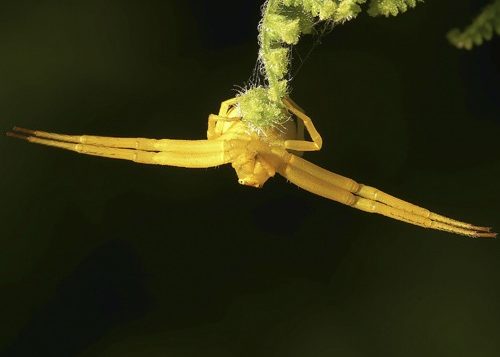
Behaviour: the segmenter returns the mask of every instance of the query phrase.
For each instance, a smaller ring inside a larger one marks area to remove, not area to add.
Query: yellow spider
[[[320,150],[322,146],[322,138],[315,128],[310,118],[289,97],[283,100],[286,109],[297,118],[285,122],[283,129],[269,128],[258,134],[251,130],[242,118],[237,104],[238,97],[222,102],[218,115],[210,114],[208,120],[207,140],[183,140],[109,137],[64,135],[15,127],[7,135],[40,144],[56,147],[90,155],[128,160],[140,163],[195,168],[206,168],[231,163],[237,174],[239,184],[260,187],[277,172],[291,182],[310,192],[364,211],[381,214],[388,217],[423,227],[446,231],[472,237],[496,237],[496,233],[491,232],[489,227],[476,226],[448,218],[389,195],[375,188],[358,183],[353,180],[328,171],[309,162],[290,152],[296,152],[300,156],[302,152]],[[304,126],[313,141],[303,141]]]

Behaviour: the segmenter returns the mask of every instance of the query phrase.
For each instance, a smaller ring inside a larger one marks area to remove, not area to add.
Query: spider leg
[[[288,158],[288,163],[279,170],[280,174],[298,186],[313,193],[367,212],[381,214],[388,217],[423,227],[446,231],[467,236],[491,238],[496,237],[496,233],[492,233],[488,227],[481,227],[458,221],[433,213],[428,210],[386,194],[372,187],[359,184],[352,180],[328,171],[291,154]]]
[[[288,102],[288,105],[303,113],[305,113],[305,110],[302,108],[293,100],[288,96],[284,99]]]
[[[221,104],[219,112],[219,116],[223,117],[227,115],[228,112],[230,107],[238,102],[238,98],[236,97],[221,102]]]
[[[322,139],[319,133],[314,126],[312,120],[289,98],[287,97],[282,100],[286,108],[295,115],[302,121],[310,136],[313,141],[299,140],[286,140],[284,144],[286,149],[298,151],[317,151],[321,149],[322,145]]]
[[[84,154],[103,157],[128,160],[140,163],[196,168],[211,167],[229,163],[234,156],[232,152],[232,145],[228,145],[228,142],[221,140],[177,140],[163,139],[159,140],[138,138],[118,138],[87,136],[74,136],[36,131],[15,127],[12,132],[7,132],[8,136],[24,139],[30,142],[64,149]],[[131,149],[126,147],[142,147],[147,150]],[[87,141],[82,142],[82,138],[92,138]]]
[[[184,152],[188,146],[191,151],[206,151],[206,140],[184,140],[162,139],[134,138],[109,137],[85,135],[70,135],[34,130],[17,127],[13,127],[13,133],[20,134],[27,137],[48,139],[56,141],[72,143],[85,144],[110,148],[114,148],[135,149],[147,151],[161,151]],[[214,142],[212,145],[217,146]]]
[[[207,137],[210,141],[210,139],[214,139],[220,136],[221,134],[222,133],[217,133],[216,129],[216,125],[218,121],[221,121],[227,123],[233,123],[242,119],[239,117],[226,117],[218,115],[212,114],[210,114],[208,118],[208,122]]]

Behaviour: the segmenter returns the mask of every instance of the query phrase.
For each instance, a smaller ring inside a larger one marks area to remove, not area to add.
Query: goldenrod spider
[[[496,237],[496,233],[490,232],[490,227],[480,227],[448,218],[384,193],[375,188],[358,183],[353,180],[328,171],[305,160],[289,151],[301,152],[321,150],[322,138],[315,128],[311,119],[289,98],[284,98],[283,102],[287,111],[296,116],[297,124],[290,119],[279,129],[270,127],[259,133],[254,132],[240,115],[238,107],[238,97],[222,102],[218,115],[210,114],[208,120],[207,140],[184,140],[106,137],[81,135],[65,135],[16,127],[6,135],[41,144],[56,147],[90,155],[128,160],[140,163],[195,168],[206,168],[231,163],[237,174],[240,184],[256,187],[260,187],[277,172],[296,185],[310,192],[364,211],[380,214],[415,225],[450,232],[467,236],[491,238]],[[303,137],[304,126],[313,141],[306,141]]]

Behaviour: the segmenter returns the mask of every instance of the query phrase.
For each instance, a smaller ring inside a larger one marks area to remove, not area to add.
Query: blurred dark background
[[[0,356],[16,356],[484,356],[500,356],[500,241],[476,240],[428,230],[357,211],[305,192],[277,176],[259,190],[238,185],[231,166],[196,170],[138,165],[122,161],[84,156],[0,137],[1,237],[0,263],[1,307]],[[305,155],[312,162],[448,216],[500,229],[499,81],[500,73],[500,42],[498,38],[470,52],[454,49],[444,37],[451,27],[466,26],[485,1],[429,1],[396,18],[371,18],[364,14],[323,37],[293,80],[293,97],[312,117],[325,142],[322,152]],[[229,8],[224,1],[17,1],[0,2],[0,119],[4,132],[14,125],[64,133],[138,137],[198,139],[205,137],[207,116],[251,77],[257,54],[257,29],[262,1],[234,1]],[[295,69],[317,39],[304,36],[294,56]]]

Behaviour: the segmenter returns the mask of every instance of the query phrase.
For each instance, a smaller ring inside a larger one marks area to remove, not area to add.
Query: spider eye
[[[253,179],[240,179],[239,178],[238,183],[242,185],[251,186],[256,188],[260,188],[263,186],[257,180]]]

